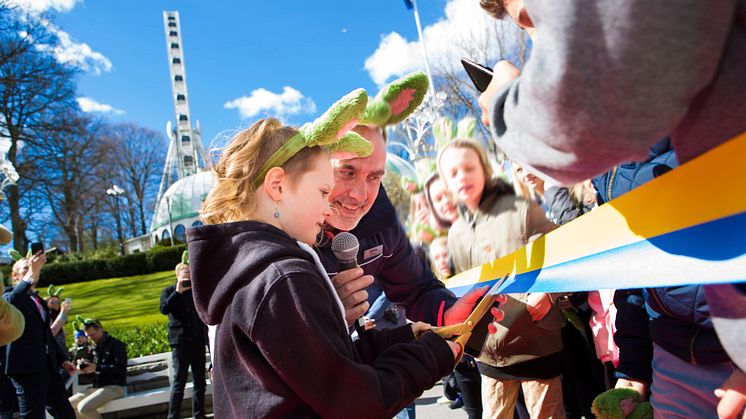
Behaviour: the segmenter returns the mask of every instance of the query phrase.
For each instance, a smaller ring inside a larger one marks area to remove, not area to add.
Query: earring
[[[277,207],[277,202],[274,202],[274,207],[275,211],[273,215],[275,217],[273,218],[279,219],[280,217],[280,213]]]

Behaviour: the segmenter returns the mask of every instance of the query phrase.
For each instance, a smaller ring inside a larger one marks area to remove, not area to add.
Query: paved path
[[[446,405],[441,405],[436,402],[437,399],[443,395],[442,386],[442,382],[438,382],[433,388],[426,390],[420,398],[416,400],[416,419],[463,419],[468,417],[463,409],[452,410]],[[208,414],[207,417],[212,418],[213,414]]]
[[[436,402],[437,399],[443,395],[442,383],[438,382],[432,389],[425,391],[421,397],[416,400],[416,419],[462,419],[467,418],[466,412],[462,409],[451,409],[446,405],[441,405]]]

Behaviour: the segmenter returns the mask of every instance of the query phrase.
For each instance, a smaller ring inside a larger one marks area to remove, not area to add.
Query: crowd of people
[[[178,417],[189,366],[194,378],[193,416],[204,416],[205,323],[210,327],[214,409],[216,417],[414,417],[413,400],[453,370],[449,396],[460,401],[470,418],[544,418],[591,417],[593,400],[620,388],[626,391],[617,408],[621,418],[650,401],[648,414],[663,418],[744,417],[746,385],[743,327],[746,292],[742,284],[694,285],[564,293],[528,293],[499,295],[484,347],[477,359],[464,354],[461,346],[432,332],[433,327],[463,322],[486,290],[478,288],[457,299],[445,286],[448,277],[495,260],[746,131],[746,2],[613,2],[480,0],[480,5],[495,18],[510,18],[533,38],[532,55],[521,71],[506,60],[496,64],[491,84],[479,98],[483,122],[490,127],[492,140],[507,157],[502,162],[487,153],[485,144],[473,138],[457,138],[440,145],[433,172],[424,180],[413,219],[436,233],[423,244],[402,226],[381,182],[386,166],[386,127],[404,120],[422,101],[429,87],[426,76],[418,72],[389,84],[373,99],[361,88],[343,97],[315,122],[296,128],[266,117],[234,136],[214,168],[216,184],[203,203],[200,226],[188,229],[189,261],[176,267],[177,283],[162,292],[161,313],[169,315],[169,337],[175,370],[168,417]],[[44,254],[15,263],[13,286],[0,309],[8,341],[2,370],[14,388],[22,417],[41,417],[45,407],[57,417],[96,417],[95,406],[123,394],[126,359],[122,343],[107,334],[98,320],[85,321],[85,335],[94,341],[93,357],[76,334],[77,367],[55,341],[55,320],[67,315],[64,301],[45,304],[34,291]],[[331,245],[340,232],[351,232],[358,240],[357,267],[342,269]],[[60,370],[94,375],[94,387],[67,399]]]

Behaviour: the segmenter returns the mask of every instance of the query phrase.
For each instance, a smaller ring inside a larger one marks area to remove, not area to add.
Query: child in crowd
[[[444,282],[446,278],[450,277],[453,273],[448,255],[447,246],[447,237],[441,236],[433,240],[430,246],[430,254],[432,269],[438,279]]]
[[[562,346],[560,331],[564,319],[555,305],[555,296],[545,293],[509,294],[507,303],[501,305],[506,317],[496,325],[496,333],[489,336],[479,360],[482,377],[482,398],[485,418],[512,418],[518,393],[522,387],[529,413],[536,418],[564,418],[560,377],[560,353]],[[516,197],[511,187],[502,181],[494,178],[482,145],[470,140],[454,140],[441,149],[438,158],[438,169],[450,192],[460,204],[458,220],[451,227],[448,237],[448,249],[456,274],[508,254],[522,247],[531,240],[557,227],[545,218],[544,211],[536,203]]]
[[[458,214],[455,203],[448,192],[445,184],[437,172],[431,175],[426,181],[423,188],[427,204],[435,224],[439,231],[443,232],[447,232],[450,227],[458,218]]]
[[[69,348],[70,360],[80,369],[84,368],[87,364],[91,364],[95,363],[92,344],[89,342],[84,330],[76,330],[74,332],[74,336],[75,340],[73,345]],[[95,379],[95,373],[90,373],[86,374],[79,374],[78,381],[79,385],[88,385],[93,383]]]
[[[370,143],[348,130],[357,123],[368,99],[361,89],[345,97],[319,119],[296,130],[272,118],[262,119],[234,137],[214,169],[217,183],[204,202],[201,217],[206,225],[189,229],[188,236],[194,299],[201,318],[208,324],[217,325],[214,358],[214,409],[216,417],[392,417],[453,368],[459,347],[427,331],[430,326],[421,322],[386,331],[366,330],[356,344],[350,338],[341,301],[312,247],[326,217],[331,215],[327,198],[334,180],[329,151],[365,156],[371,152]]]

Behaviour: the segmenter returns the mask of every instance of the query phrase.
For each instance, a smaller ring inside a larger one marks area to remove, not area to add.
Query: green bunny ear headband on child
[[[396,80],[383,88],[375,98],[368,103],[363,117],[359,124],[383,127],[389,125],[396,124],[407,118],[423,101],[429,87],[429,82],[425,72],[415,72],[404,76]]]
[[[304,124],[297,133],[278,149],[265,163],[253,178],[253,188],[259,188],[271,168],[281,166],[305,147],[327,146],[331,152],[346,152],[354,154],[360,157],[366,157],[372,153],[372,145],[358,134],[349,130],[357,126],[366,108],[368,98],[364,89],[356,89],[343,97],[335,103],[321,116],[311,123]]]

